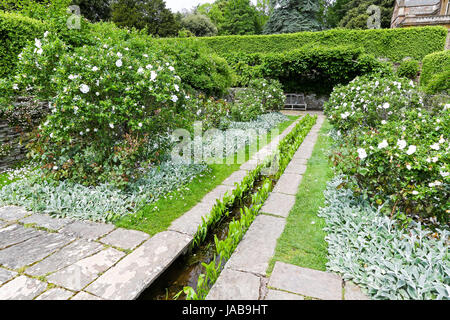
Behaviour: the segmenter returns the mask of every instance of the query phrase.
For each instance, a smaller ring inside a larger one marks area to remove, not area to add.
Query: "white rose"
[[[385,148],[389,145],[388,144],[387,140],[383,140],[382,142],[378,144],[378,148],[381,149]]]
[[[120,60],[117,60],[115,64],[116,64],[117,67],[121,67],[123,64],[122,60],[118,59]]]
[[[415,145],[410,145],[406,153],[409,155],[411,155],[416,152],[417,148]]]
[[[85,84],[82,84],[80,87],[80,91],[85,94],[89,92],[90,90],[89,86]]]
[[[400,150],[402,150],[407,146],[407,142],[404,140],[398,140],[397,145]]]
[[[359,158],[362,160],[364,160],[367,156],[367,154],[365,150],[366,149],[360,148],[357,150]]]

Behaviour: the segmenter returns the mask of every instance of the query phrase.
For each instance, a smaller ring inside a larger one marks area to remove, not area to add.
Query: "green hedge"
[[[27,43],[29,41],[37,37],[41,37],[45,31],[45,24],[41,21],[22,16],[18,14],[0,11],[0,78],[5,77],[12,72],[22,49]]]
[[[406,57],[410,57],[421,61],[425,56],[433,52],[444,50],[447,31],[445,27],[417,27],[415,28],[384,29],[362,30],[334,29],[320,32],[305,32],[290,34],[286,34],[247,36],[226,36],[208,37],[200,38],[200,40],[210,47],[220,55],[230,53],[238,50],[245,53],[271,53],[287,51],[300,48],[306,45],[311,44],[322,46],[336,46],[349,45],[364,48],[365,52],[372,54],[377,57],[381,57],[388,58],[395,62],[399,62]],[[189,37],[184,41],[190,41]],[[171,41],[165,39],[162,41]]]
[[[450,50],[444,50],[446,51],[436,52],[426,56],[423,60],[422,72],[420,82],[421,86],[426,86],[433,76],[440,73],[450,70]]]
[[[301,49],[278,53],[265,54],[261,53],[249,54],[239,53],[229,54],[225,57],[237,75],[236,86],[246,86],[252,78],[265,78],[276,79],[282,83],[285,91],[296,92],[330,93],[335,85],[348,83],[357,76],[376,72],[393,73],[389,63],[381,62],[373,56],[365,54],[361,48],[341,46],[342,47],[306,47]]]
[[[416,60],[406,60],[402,62],[401,63],[397,70],[397,75],[400,77],[405,77],[411,79],[416,79],[417,76],[420,70],[420,66],[418,61]]]

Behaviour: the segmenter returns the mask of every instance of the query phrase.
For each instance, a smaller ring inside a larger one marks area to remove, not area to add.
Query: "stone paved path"
[[[286,129],[281,135],[259,151],[246,163],[219,186],[204,197],[202,201],[178,219],[173,222],[169,229],[152,237],[142,232],[117,228],[113,225],[68,219],[58,219],[42,214],[35,214],[22,208],[13,206],[0,208],[0,300],[10,299],[63,300],[135,299],[180,255],[185,252],[198,228],[217,200],[222,198],[226,192],[232,191],[245,175],[276,150],[279,143],[297,124],[298,119]]]
[[[267,200],[261,210],[262,214],[257,217],[247,232],[223,270],[217,281],[207,296],[207,300],[291,300],[316,299],[332,300],[349,299],[366,299],[365,295],[355,286],[350,283],[345,283],[339,276],[329,273],[289,265],[278,261],[269,279],[266,274],[269,263],[275,252],[277,240],[283,232],[288,215],[295,203],[296,195],[306,169],[307,161],[311,156],[321,127],[325,119],[324,115],[319,113],[317,122],[305,139]]]

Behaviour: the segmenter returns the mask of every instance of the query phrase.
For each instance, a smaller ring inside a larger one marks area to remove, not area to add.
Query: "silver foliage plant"
[[[205,163],[191,164],[185,164],[177,163],[167,160],[158,167],[147,169],[140,168],[145,172],[139,179],[129,184],[126,191],[118,189],[108,183],[104,183],[94,187],[89,187],[71,182],[42,181],[39,177],[42,173],[38,170],[19,171],[15,174],[11,173],[10,180],[17,180],[0,189],[0,206],[7,205],[16,205],[23,206],[32,211],[46,213],[59,217],[69,217],[82,220],[103,221],[110,221],[123,216],[134,213],[140,209],[143,205],[155,202],[162,198],[170,197],[171,192],[180,190],[195,178],[207,172],[208,167]],[[243,129],[257,129],[258,134],[263,134],[289,118],[279,113],[271,113],[260,116],[257,120],[246,123],[231,122],[229,127]],[[238,134],[235,138],[236,144],[231,150],[227,150],[226,156],[252,142],[256,137],[249,138],[243,134]],[[202,146],[207,150],[214,149],[215,139],[205,139]]]
[[[338,176],[330,182],[325,192],[326,206],[320,210],[319,216],[323,217],[326,221],[326,225],[329,259],[326,267],[331,271],[339,273],[347,280],[352,280],[366,290],[373,299],[405,300],[410,299],[450,299],[450,258],[448,250],[449,236],[449,230],[436,230],[438,237],[431,237],[431,232],[425,229],[418,223],[414,223],[406,230],[398,228],[395,221],[381,214],[365,200],[355,196],[351,190],[343,188],[337,189],[345,181],[342,176]]]
[[[37,178],[40,176],[39,169],[4,187],[0,191],[0,206],[7,205],[16,205],[23,206],[32,211],[52,214],[58,217],[69,217],[82,220],[107,221],[136,212],[143,204],[155,202],[171,192],[179,189],[207,169],[206,164],[180,165],[165,161],[160,167],[151,168],[138,180],[130,184],[127,191],[120,190],[108,184],[103,184],[93,187],[89,187],[70,182],[42,181]]]

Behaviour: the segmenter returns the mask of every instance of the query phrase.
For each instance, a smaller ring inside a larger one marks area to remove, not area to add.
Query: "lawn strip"
[[[272,272],[276,260],[302,267],[325,271],[327,259],[327,245],[324,239],[326,233],[322,230],[325,225],[325,221],[317,216],[317,212],[324,203],[324,199],[323,192],[326,188],[326,184],[333,176],[332,170],[327,157],[327,150],[329,149],[331,142],[327,134],[331,127],[326,120],[321,129],[312,155],[307,164],[307,169],[304,175],[296,197],[296,202],[288,217],[285,229],[281,236],[278,240],[275,254],[268,268],[268,274]]]

